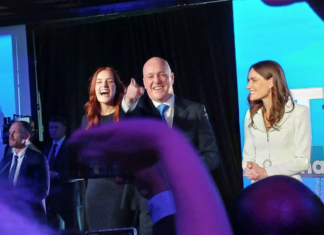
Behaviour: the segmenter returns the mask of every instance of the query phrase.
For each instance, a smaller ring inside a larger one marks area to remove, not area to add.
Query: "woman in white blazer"
[[[251,66],[248,76],[248,83],[247,88],[250,92],[248,96],[248,101],[250,105],[250,109],[246,113],[244,126],[245,140],[244,145],[242,166],[244,170],[244,176],[251,180],[256,181],[274,175],[285,175],[293,177],[301,181],[300,173],[309,168],[311,151],[311,133],[309,111],[307,107],[301,105],[295,104],[287,85],[284,73],[280,65],[273,61],[261,61]]]

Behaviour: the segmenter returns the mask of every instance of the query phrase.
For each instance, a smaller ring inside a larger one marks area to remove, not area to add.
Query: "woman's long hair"
[[[113,75],[114,81],[116,88],[116,92],[113,101],[113,105],[115,110],[114,115],[114,121],[119,121],[119,106],[122,99],[125,93],[125,87],[121,81],[117,73],[113,68],[109,67],[101,67],[94,73],[91,79],[89,89],[89,100],[84,106],[88,121],[88,125],[86,129],[88,129],[93,126],[98,125],[99,122],[101,118],[100,109],[100,104],[97,99],[95,90],[96,82],[97,77],[100,72],[105,70],[111,72]]]
[[[269,60],[261,61],[255,64],[250,67],[249,72],[252,68],[265,79],[268,80],[271,78],[273,79],[273,87],[271,88],[272,96],[272,106],[270,111],[270,115],[268,120],[272,127],[277,128],[276,124],[278,124],[285,112],[285,106],[288,100],[291,99],[293,106],[290,112],[294,110],[294,102],[291,94],[288,88],[284,72],[281,67],[277,62]],[[259,109],[263,108],[263,115],[265,110],[262,100],[258,100],[252,101],[250,99],[250,93],[248,96],[248,102],[250,106],[251,122],[248,126],[253,126],[254,122],[253,123],[253,118]]]

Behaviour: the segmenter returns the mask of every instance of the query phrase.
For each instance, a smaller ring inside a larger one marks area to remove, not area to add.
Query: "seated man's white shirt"
[[[14,164],[15,160],[15,156],[17,155],[18,157],[17,161],[17,165],[14,177],[13,183],[15,186],[19,175],[19,174],[22,163],[25,156],[25,154],[27,147],[26,147],[18,153],[17,154],[15,149],[13,149],[13,156],[10,169],[10,172]]]

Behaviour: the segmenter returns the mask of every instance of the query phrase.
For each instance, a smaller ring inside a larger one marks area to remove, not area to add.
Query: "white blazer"
[[[268,176],[279,175],[284,175],[291,176],[301,181],[300,173],[309,169],[311,150],[311,133],[309,109],[305,106],[296,104],[294,109],[291,113],[292,106],[292,101],[290,100],[286,103],[284,115],[278,124],[278,130],[271,128],[267,133],[262,114],[262,108],[253,116],[254,126],[248,127],[251,121],[250,110],[247,111],[245,118],[244,129],[245,137],[242,166],[244,170],[247,165],[247,161],[253,161],[263,168],[263,163],[266,159],[270,159],[272,163],[272,166],[265,168]]]

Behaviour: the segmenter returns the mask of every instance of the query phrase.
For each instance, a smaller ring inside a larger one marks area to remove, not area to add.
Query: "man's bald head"
[[[150,99],[158,102],[162,103],[166,101],[173,96],[173,89],[174,75],[171,71],[170,67],[167,61],[161,58],[157,57],[153,57],[144,64],[143,69],[143,80],[144,86]]]
[[[171,70],[169,65],[167,61],[162,58],[158,57],[153,57],[146,61],[146,62],[143,67],[143,76],[144,74],[145,68],[149,67],[156,64],[160,64],[165,67],[165,69],[169,71],[171,75]]]

